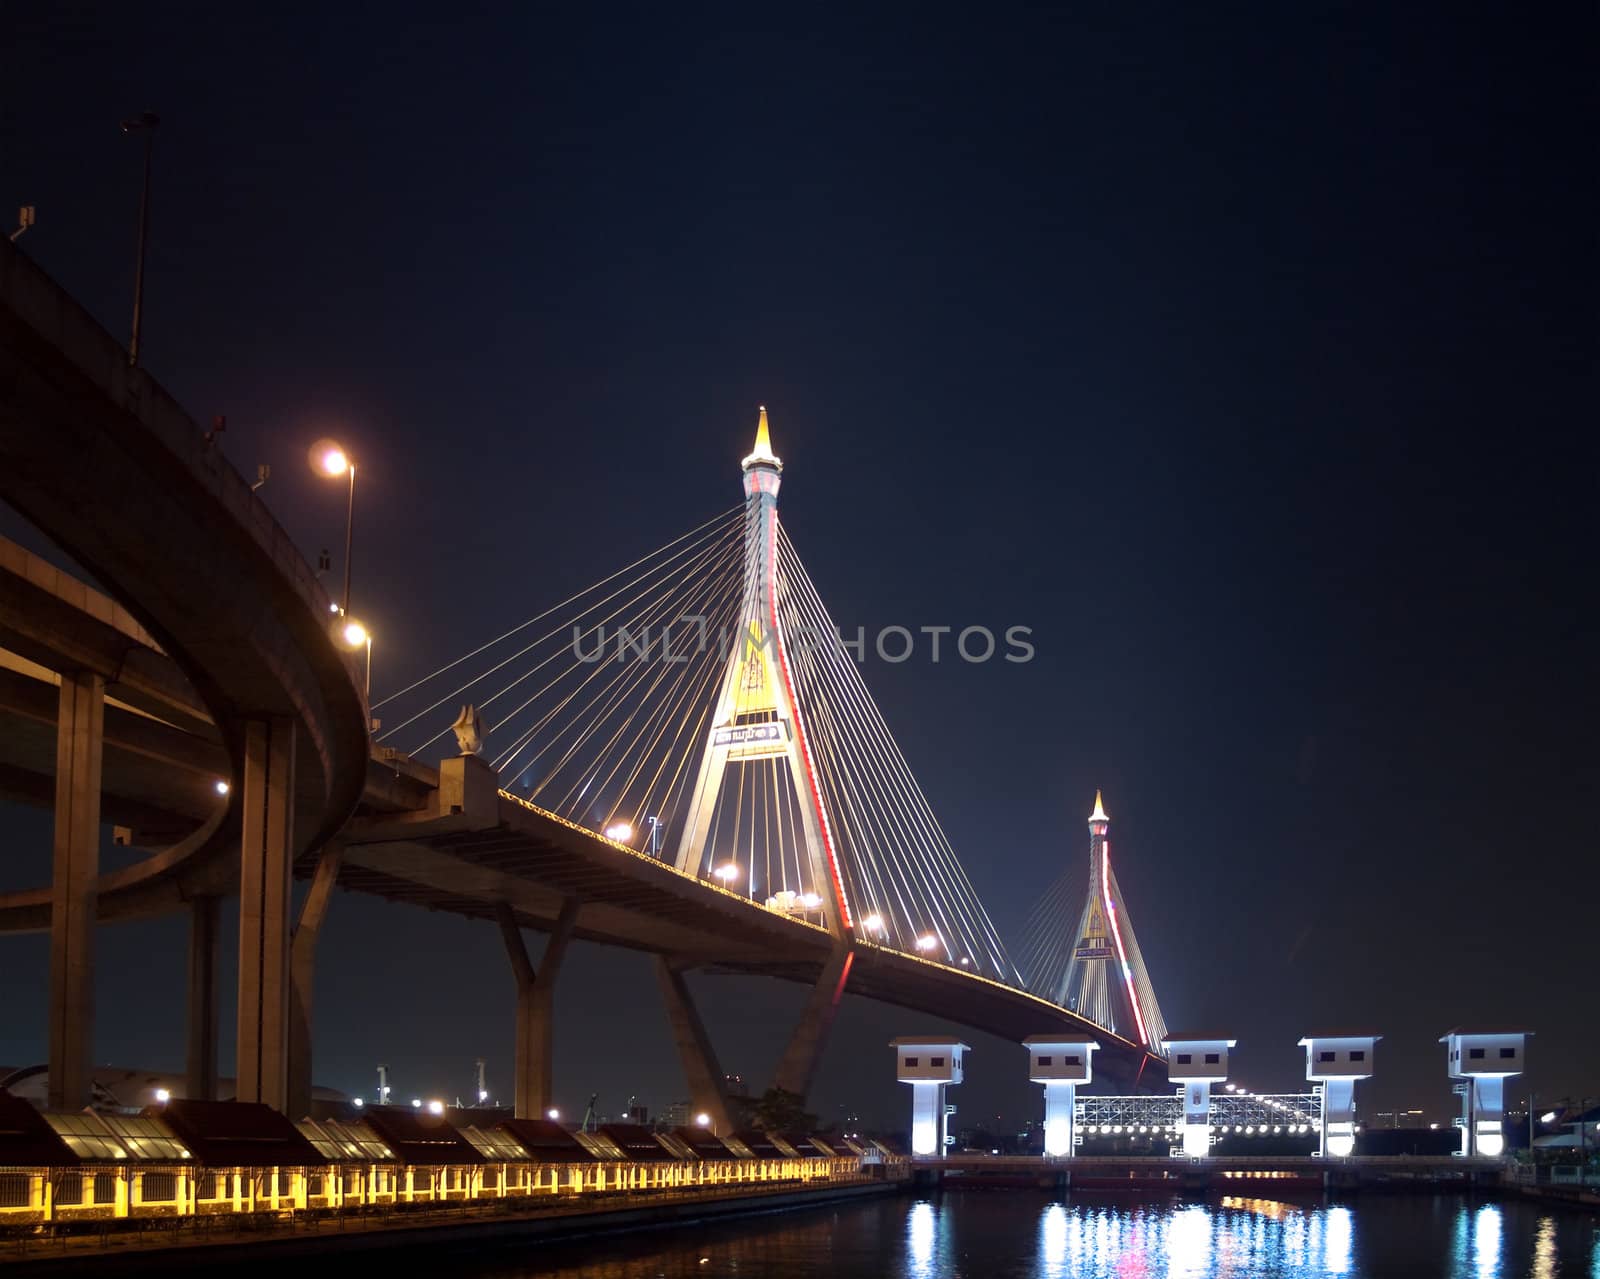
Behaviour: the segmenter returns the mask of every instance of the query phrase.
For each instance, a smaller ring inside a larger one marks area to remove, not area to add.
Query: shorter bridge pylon
[[[1030,990],[1079,1014],[1087,1020],[1136,1042],[1153,1054],[1165,1056],[1166,1025],[1135,936],[1131,916],[1111,864],[1108,815],[1098,790],[1088,823],[1091,835],[1088,886],[1073,931],[1066,931],[1073,901],[1066,873],[1044,897],[1029,924],[1024,970]]]

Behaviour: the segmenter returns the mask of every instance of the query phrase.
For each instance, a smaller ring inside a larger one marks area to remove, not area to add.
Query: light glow
[[[341,637],[344,643],[352,649],[359,648],[370,642],[370,634],[361,622],[350,618],[345,624],[341,632]]]
[[[311,456],[314,468],[323,475],[329,478],[335,478],[345,475],[351,468],[349,456],[341,446],[330,440],[324,440],[313,446]]]
[[[884,929],[884,923],[882,917],[878,914],[874,913],[866,917],[863,921],[863,926],[867,931],[875,933],[881,933]]]
[[[436,1099],[429,1101],[427,1108],[430,1113],[435,1115],[439,1115],[443,1114],[445,1107],[442,1101]]]
[[[808,910],[818,909],[822,902],[821,896],[813,892],[808,892],[800,896],[799,902],[802,907]]]
[[[552,1107],[547,1110],[547,1118],[552,1121],[559,1121],[560,1117],[559,1109]]]
[[[626,843],[633,838],[633,829],[628,822],[617,822],[607,827],[604,832],[606,837],[617,842]]]
[[[1148,1046],[1149,1042],[1122,939],[1114,905],[1110,893],[1109,840],[1102,839],[1102,892],[1118,955],[1123,967],[1124,979],[1142,1045]]]
[[[1491,1158],[1500,1156],[1504,1150],[1504,1139],[1502,1135],[1497,1133],[1480,1133],[1477,1139],[1477,1153]]]
[[[705,1112],[701,1112],[695,1116],[696,1125],[703,1128],[709,1127],[711,1123],[711,1118],[709,1114]]]
[[[358,1109],[363,1108],[365,1103],[363,1097],[355,1097],[352,1102],[353,1106]]]
[[[916,940],[915,944],[917,949],[925,951],[930,950],[937,946],[937,938],[931,934],[925,934]]]
[[[158,1103],[165,1104],[170,1100],[171,1095],[169,1090],[165,1088],[159,1088],[155,1090],[155,1098]]]
[[[221,779],[217,779],[214,784],[214,789],[218,795],[225,796],[229,794],[231,790],[231,785],[227,780]]]
[[[713,874],[722,881],[725,886],[738,879],[740,874],[740,867],[735,863],[729,862],[715,868]]]
[[[1354,1134],[1336,1134],[1330,1133],[1327,1139],[1327,1151],[1331,1156],[1342,1158],[1350,1156],[1354,1148]]]
[[[810,789],[814,810],[819,818],[822,838],[834,886],[834,896],[845,928],[854,928],[848,899],[844,887],[829,814],[818,785],[807,733],[791,675],[777,606],[777,556],[769,552],[777,546],[776,533],[777,513],[774,505],[769,508],[767,544],[768,552],[768,598],[770,619],[789,707],[792,715],[795,739]]]

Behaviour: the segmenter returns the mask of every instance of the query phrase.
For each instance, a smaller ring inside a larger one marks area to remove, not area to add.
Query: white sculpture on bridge
[[[462,757],[480,754],[484,741],[484,735],[481,716],[474,705],[464,705],[452,728]]]

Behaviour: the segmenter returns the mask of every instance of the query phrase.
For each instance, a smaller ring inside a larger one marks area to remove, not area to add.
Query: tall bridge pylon
[[[773,448],[767,411],[761,408],[752,449],[741,461],[742,502],[381,701],[387,724],[379,739],[417,757],[435,748],[464,702],[475,706],[485,729],[475,748],[510,793],[572,823],[834,937],[880,945],[1019,987],[1021,980],[952,846],[798,553],[777,507],[784,465]]]
[[[809,874],[808,900],[817,899],[818,914],[837,937],[852,925],[827,812],[797,701],[779,616],[777,499],[783,463],[772,451],[767,411],[761,406],[754,450],[742,460],[745,497],[742,605],[688,808],[683,821],[675,861],[677,869],[699,876],[707,866],[712,825],[726,786],[739,783],[744,766],[772,762],[791,784],[786,800],[799,820],[796,866],[803,862]]]
[[[1074,874],[1065,871],[1043,898],[1030,919],[1024,961],[1029,989],[1116,1033],[1133,1040],[1155,1055],[1163,1056],[1167,1028],[1135,936],[1131,916],[1112,867],[1108,816],[1099,790],[1088,822],[1090,833],[1088,886],[1080,911],[1072,915]],[[1077,919],[1077,928],[1067,932],[1067,920]]]

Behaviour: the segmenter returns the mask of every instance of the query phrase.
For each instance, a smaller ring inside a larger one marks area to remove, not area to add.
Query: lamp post
[[[353,508],[356,473],[356,465],[345,449],[331,439],[322,439],[313,445],[309,457],[314,470],[328,478],[336,478],[348,474],[347,522],[344,564],[344,584],[340,615],[348,615],[350,600],[351,572],[351,556],[353,540]]]
[[[370,703],[370,688],[372,645],[372,635],[362,623],[356,620],[346,618],[338,634],[352,651],[365,647],[366,655],[364,689],[364,696]]]
[[[145,138],[144,173],[140,211],[132,325],[128,361],[130,367],[138,367],[140,354],[143,282],[145,269],[148,228],[154,131],[161,121],[154,112],[146,111],[138,116],[122,121],[121,126],[124,133],[143,131]]]

